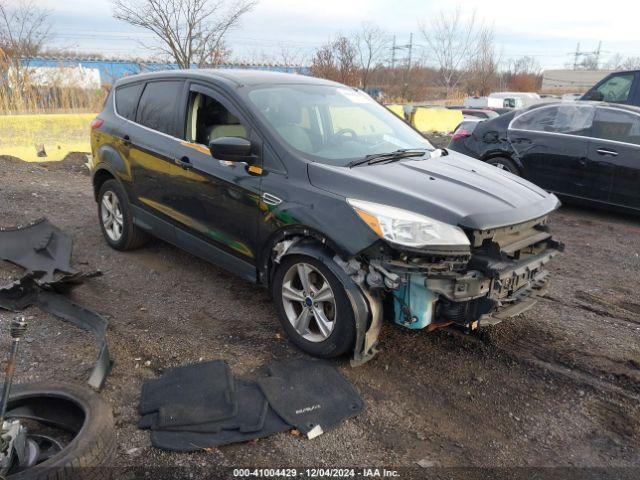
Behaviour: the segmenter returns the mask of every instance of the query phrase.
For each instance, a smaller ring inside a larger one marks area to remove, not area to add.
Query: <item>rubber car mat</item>
[[[217,433],[223,430],[237,430],[241,432],[254,432],[262,430],[268,409],[268,403],[258,385],[254,382],[238,379],[236,379],[236,395],[238,407],[236,416],[225,420],[213,422],[207,422],[195,425],[179,426],[167,426],[162,428],[162,430],[199,432],[208,433]],[[144,429],[159,429],[157,422],[158,416],[155,412],[143,416],[140,421],[138,427]]]
[[[139,407],[139,413],[143,415],[157,411],[157,417],[154,423],[157,428],[176,426],[193,425],[224,420],[234,417],[237,413],[237,407],[234,378],[227,363],[220,360],[215,360],[169,369],[160,379],[148,380],[143,383]]]
[[[270,405],[281,418],[307,436],[312,431],[321,433],[337,426],[344,420],[361,412],[364,406],[363,401],[353,385],[344,378],[336,368],[325,362],[298,358],[271,363],[267,368],[270,376],[257,380]]]
[[[191,452],[213,447],[249,441],[277,434],[292,429],[281,417],[277,415],[273,409],[268,408],[262,429],[255,432],[242,432],[238,430],[223,430],[217,433],[188,432],[182,431],[152,430],[150,435],[152,445],[157,448],[179,452]]]
[[[25,268],[27,273],[36,272],[43,272],[42,281],[53,281],[55,271],[71,274],[75,272],[70,266],[72,247],[72,238],[43,218],[25,226],[0,229],[0,258]]]

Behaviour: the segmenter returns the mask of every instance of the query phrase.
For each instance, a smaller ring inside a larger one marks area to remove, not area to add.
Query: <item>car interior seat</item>
[[[208,141],[223,137],[239,137],[246,138],[247,136],[246,128],[241,124],[238,118],[233,115],[223,107],[218,116],[219,123],[211,125],[205,128]]]
[[[304,152],[311,153],[314,149],[309,134],[304,128],[299,125],[302,118],[302,113],[299,105],[294,104],[280,104],[277,110],[270,115],[275,128],[282,137],[291,145],[295,148]]]

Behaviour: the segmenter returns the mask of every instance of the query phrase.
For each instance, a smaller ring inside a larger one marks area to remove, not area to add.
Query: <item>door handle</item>
[[[125,134],[122,139],[123,141],[123,145],[127,147],[131,146],[131,140],[129,136]]]
[[[619,155],[617,151],[601,148],[599,149],[597,149],[597,153],[604,156],[613,156],[615,157]]]
[[[189,170],[193,168],[193,167],[188,157],[185,156],[179,159],[176,158],[174,161],[175,164],[185,170]]]
[[[578,161],[578,164],[583,167],[587,165],[587,159],[585,157],[581,157]]]

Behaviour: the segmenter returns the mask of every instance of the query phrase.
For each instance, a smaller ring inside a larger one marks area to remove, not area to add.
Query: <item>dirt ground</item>
[[[102,269],[106,275],[88,281],[74,291],[71,297],[109,319],[108,339],[115,366],[102,394],[114,409],[119,447],[113,465],[204,467],[218,465],[238,467],[413,467],[424,466],[449,467],[637,467],[640,462],[640,219],[567,206],[552,216],[555,235],[567,244],[566,253],[552,262],[553,283],[548,297],[527,313],[473,336],[454,330],[442,330],[429,334],[386,324],[381,335],[383,350],[374,360],[359,368],[350,368],[347,359],[335,362],[361,393],[367,405],[364,413],[313,441],[285,433],[258,441],[191,454],[168,453],[151,448],[148,433],[137,429],[137,403],[142,382],[169,367],[205,359],[225,359],[237,375],[253,377],[272,359],[301,355],[283,335],[268,293],[163,242],[155,241],[136,251],[121,254],[110,249],[101,237],[89,177],[75,161],[41,166],[0,157],[0,226],[12,226],[44,216],[74,237],[74,265],[81,270]],[[50,379],[84,384],[97,353],[91,336],[34,308],[29,309],[30,325],[16,380],[20,382]],[[9,312],[0,311],[1,357],[7,353]],[[0,285],[20,276],[20,270],[0,261]]]

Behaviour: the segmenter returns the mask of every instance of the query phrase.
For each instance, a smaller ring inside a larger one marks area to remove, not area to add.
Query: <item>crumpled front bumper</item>
[[[544,267],[553,258],[563,251],[565,245],[548,238],[544,249],[539,253],[520,260],[507,259],[486,255],[474,255],[469,264],[469,270],[464,274],[454,273],[425,278],[425,287],[441,296],[451,305],[472,302],[483,303],[475,321],[480,321],[471,327],[494,324],[525,311],[535,304],[536,298],[546,293],[549,281],[549,272]]]

